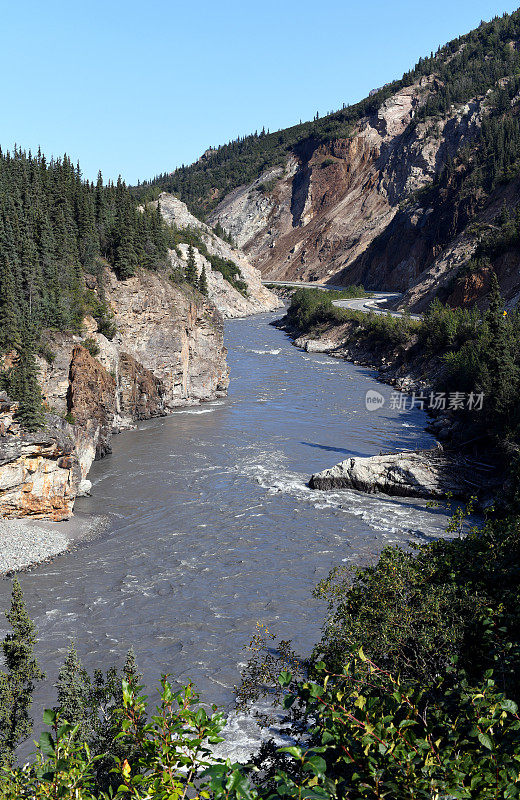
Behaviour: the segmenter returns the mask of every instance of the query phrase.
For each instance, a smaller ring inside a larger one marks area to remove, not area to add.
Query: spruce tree
[[[18,422],[29,431],[35,431],[42,427],[45,421],[42,394],[39,382],[39,373],[34,356],[32,335],[25,328],[22,334],[20,343],[17,348],[16,360],[8,375],[8,391],[11,397],[19,403],[19,408],[15,415]]]
[[[204,296],[208,296],[208,287],[206,270],[204,264],[199,277],[198,286],[199,290]]]
[[[185,272],[186,280],[189,284],[193,286],[197,286],[198,278],[197,270],[196,266],[195,255],[193,246],[190,244],[188,248],[187,263]]]
[[[129,235],[125,235],[122,240],[117,250],[115,266],[118,272],[119,276],[122,280],[126,279],[135,275],[138,264],[137,256],[135,250],[133,240]]]
[[[491,407],[494,413],[500,418],[508,415],[508,410],[513,408],[516,404],[517,393],[520,386],[520,374],[515,355],[516,343],[507,314],[504,310],[504,306],[496,273],[492,272],[489,307],[486,316],[489,334],[488,383],[487,389],[490,395]],[[505,419],[503,421],[508,424],[511,420]]]
[[[58,702],[57,709],[62,719],[66,720],[71,724],[80,726],[81,737],[85,737],[87,729],[87,710],[89,686],[89,678],[79,659],[74,643],[71,641],[65,660],[60,669],[56,685]]]
[[[17,307],[15,288],[10,263],[0,257],[0,352],[9,350],[10,348],[19,343],[19,311]]]
[[[34,654],[36,639],[36,629],[27,612],[19,582],[15,577],[13,584],[10,610],[5,613],[11,627],[2,644],[5,669],[0,675],[0,761],[5,767],[12,764],[17,746],[28,738],[32,730],[32,720],[29,714],[35,685],[45,677],[39,666]]]

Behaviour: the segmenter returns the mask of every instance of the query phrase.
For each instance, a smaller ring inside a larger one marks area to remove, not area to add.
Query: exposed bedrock
[[[441,448],[421,451],[406,452],[368,457],[353,457],[319,473],[312,475],[309,484],[311,488],[324,490],[337,489],[353,489],[367,493],[383,493],[389,495],[404,497],[443,498],[449,493],[454,496],[465,496],[468,492],[468,486],[463,479],[459,478],[452,459],[443,453]]]
[[[104,297],[114,316],[116,333],[111,341],[98,331],[98,325],[92,317],[85,317],[83,335],[47,332],[46,349],[52,353],[52,358],[39,360],[41,382],[47,408],[45,429],[34,433],[23,431],[15,420],[16,405],[3,395],[0,405],[0,516],[9,517],[31,516],[59,520],[71,516],[76,495],[90,492],[90,484],[87,477],[93,460],[110,452],[112,434],[134,425],[136,421],[170,413],[176,407],[217,398],[226,394],[229,378],[223,336],[222,317],[214,305],[195,292],[183,291],[164,275],[144,271],[123,282],[107,269],[104,278]]]

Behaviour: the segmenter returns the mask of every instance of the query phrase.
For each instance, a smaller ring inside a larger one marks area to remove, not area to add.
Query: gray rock
[[[83,479],[78,486],[77,497],[83,497],[91,495],[92,483],[89,479]]]
[[[311,340],[306,341],[305,350],[310,353],[325,353],[330,351],[336,348],[336,343],[332,341],[327,339],[319,340]]]
[[[337,489],[353,489],[368,493],[383,493],[394,496],[432,498],[443,498],[449,492],[456,496],[467,495],[467,489],[457,476],[453,461],[438,448],[433,450],[406,452],[364,458],[360,457],[350,458],[328,469],[313,475],[309,484],[311,488],[324,490]]]

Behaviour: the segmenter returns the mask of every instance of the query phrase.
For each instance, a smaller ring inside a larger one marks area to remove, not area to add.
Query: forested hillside
[[[43,327],[78,330],[86,308],[93,299],[84,291],[82,272],[96,272],[103,260],[114,268],[121,278],[131,276],[139,264],[154,270],[166,260],[169,231],[156,210],[141,209],[122,181],[104,186],[101,174],[96,184],[82,180],[79,166],[75,167],[66,156],[48,163],[43,155],[35,156],[16,150],[12,153],[0,154],[0,347],[4,351],[24,338],[30,328],[35,334]]]
[[[90,313],[98,323],[98,329],[110,338],[114,333],[111,311],[104,301],[102,273],[104,265],[113,267],[120,278],[126,278],[134,274],[138,264],[153,270],[165,263],[171,232],[162,219],[158,209],[139,208],[138,203],[121,180],[105,185],[100,174],[96,184],[82,180],[79,166],[75,167],[66,156],[48,163],[40,152],[36,157],[16,149],[12,154],[0,152],[0,356],[14,349],[16,358],[0,376],[0,385],[21,403],[19,418],[29,430],[38,427],[42,421],[41,398],[34,355],[41,347],[40,334],[45,329],[79,332],[85,313]],[[85,288],[84,273],[97,275],[98,293]]]
[[[518,80],[500,87],[501,79],[519,75],[520,69],[520,52],[517,47],[520,34],[520,10],[482,24],[475,30],[450,42],[419,62],[399,80],[391,82],[371,96],[352,106],[347,106],[331,114],[272,133],[258,132],[207,151],[198,162],[158,176],[142,185],[146,189],[156,187],[178,194],[197,215],[207,214],[230,191],[240,185],[250,183],[269,167],[284,163],[289,153],[296,152],[309,141],[316,147],[322,142],[350,136],[355,122],[376,112],[386,100],[399,90],[415,83],[421,78],[435,76],[435,82],[429,85],[428,94],[415,120],[421,120],[447,113],[453,104],[465,102],[490,90],[497,90],[496,108],[503,111],[508,109],[508,102],[518,91]],[[498,174],[502,165],[501,144],[510,145],[514,143],[491,139],[496,146],[487,151],[482,164]]]

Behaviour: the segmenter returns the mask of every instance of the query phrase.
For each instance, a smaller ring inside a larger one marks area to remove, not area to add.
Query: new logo
[[[383,407],[385,403],[385,399],[382,394],[374,390],[367,390],[365,398],[365,406],[367,410],[371,412]]]

